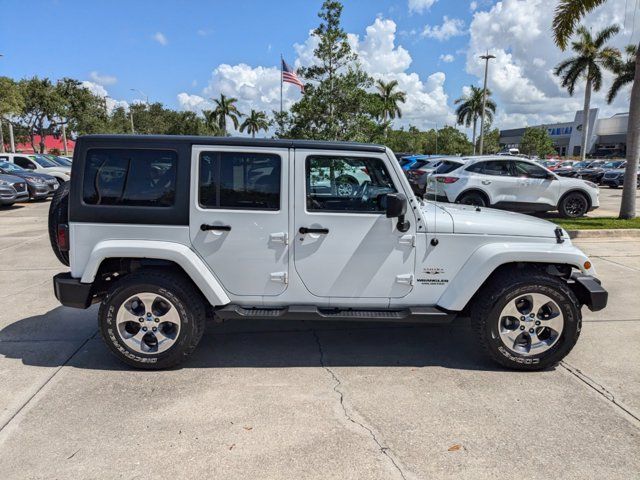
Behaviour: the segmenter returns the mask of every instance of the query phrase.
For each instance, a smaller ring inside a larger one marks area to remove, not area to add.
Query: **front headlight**
[[[595,189],[599,189],[599,187],[598,185],[594,183],[589,181],[585,181],[586,184],[591,187]]]
[[[41,178],[33,177],[25,177],[25,180],[32,183],[40,185],[44,185],[46,183]]]

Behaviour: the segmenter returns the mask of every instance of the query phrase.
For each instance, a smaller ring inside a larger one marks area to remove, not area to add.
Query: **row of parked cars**
[[[611,160],[607,161],[601,160],[589,161],[544,161],[540,163],[559,176],[584,179],[595,183],[613,188],[620,188],[624,183],[624,176],[626,164],[626,160]],[[638,187],[640,184],[640,174],[637,175]]]
[[[580,217],[599,206],[599,188],[596,183],[578,176],[562,176],[535,161],[517,156],[504,155],[472,156],[463,157],[411,155],[398,159],[416,195],[439,201],[526,212],[544,212],[557,210],[564,218]]]
[[[62,184],[70,179],[71,161],[67,158],[49,154],[0,153],[0,206],[9,206],[17,202],[41,200],[52,196]]]

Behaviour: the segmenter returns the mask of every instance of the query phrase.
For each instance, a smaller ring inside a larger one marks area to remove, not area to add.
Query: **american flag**
[[[295,72],[295,70],[290,67],[283,59],[282,61],[282,81],[290,83],[297,85],[300,89],[303,94],[304,92],[304,85]]]

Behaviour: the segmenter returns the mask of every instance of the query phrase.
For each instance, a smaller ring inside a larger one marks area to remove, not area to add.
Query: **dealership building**
[[[589,118],[589,138],[587,144],[587,154],[599,156],[615,156],[624,157],[626,153],[626,136],[628,121],[628,113],[622,113],[606,118],[598,118],[599,109],[590,109]],[[547,129],[556,150],[560,156],[580,156],[582,138],[583,112],[577,111],[573,121],[563,123],[539,125],[534,127]],[[500,144],[504,149],[513,148],[519,148],[525,129],[524,127],[515,129],[501,130],[500,135]]]

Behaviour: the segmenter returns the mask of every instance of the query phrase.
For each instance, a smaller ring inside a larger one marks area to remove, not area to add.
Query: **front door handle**
[[[487,180],[483,180],[481,183],[484,185],[488,185],[491,184],[491,181]]]
[[[229,231],[231,230],[231,226],[227,225],[212,225],[202,224],[200,227],[201,231]]]
[[[325,228],[316,228],[300,227],[299,229],[299,233],[304,235],[305,234],[327,234],[329,233],[329,229]]]

